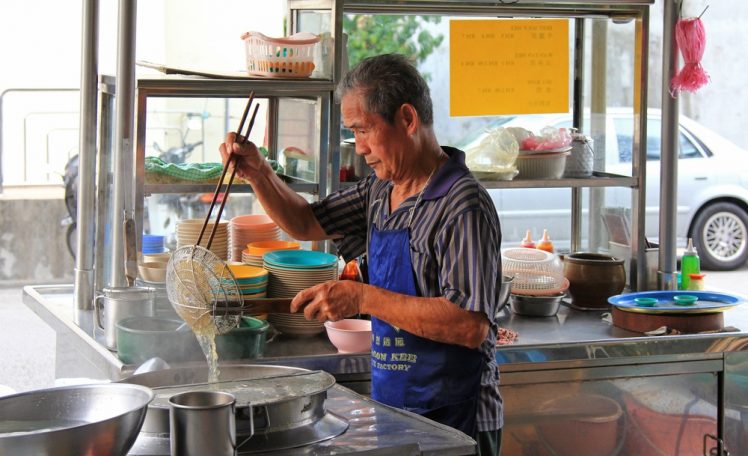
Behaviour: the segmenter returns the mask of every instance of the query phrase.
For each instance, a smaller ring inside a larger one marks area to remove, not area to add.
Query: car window
[[[679,135],[679,158],[681,159],[698,158],[702,156],[700,150],[694,143],[691,139],[681,132]]]
[[[631,162],[633,146],[633,122],[631,118],[616,117],[614,120],[620,162],[625,163]],[[659,160],[661,149],[661,119],[647,119],[647,160]],[[697,146],[683,132],[679,132],[679,158],[695,158],[702,156]]]

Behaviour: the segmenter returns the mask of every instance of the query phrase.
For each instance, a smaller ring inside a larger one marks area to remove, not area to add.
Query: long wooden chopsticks
[[[200,245],[202,239],[221,189],[227,170],[235,160],[233,151],[229,151],[229,156],[224,166],[220,177],[212,198],[210,206],[197,240],[196,245]],[[242,116],[236,133],[240,138],[240,144],[246,143],[251,132],[259,106],[259,104],[255,106],[246,134],[241,138],[242,130],[254,98],[255,93],[253,90],[250,94]],[[231,186],[235,177],[236,170],[236,166],[234,166],[228,182],[209,238],[206,247],[209,250],[215,235],[224,207],[229,195]]]

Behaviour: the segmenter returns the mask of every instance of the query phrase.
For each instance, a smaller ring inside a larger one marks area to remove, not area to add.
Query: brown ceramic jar
[[[605,308],[609,306],[607,299],[611,296],[619,294],[624,288],[626,281],[624,265],[624,260],[607,255],[595,253],[578,252],[564,256],[564,274],[570,283],[568,292],[572,299],[572,304],[577,307],[586,308]]]

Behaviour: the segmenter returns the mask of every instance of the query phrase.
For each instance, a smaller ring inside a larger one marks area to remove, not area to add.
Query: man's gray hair
[[[385,54],[365,59],[348,72],[338,84],[335,94],[338,100],[342,100],[343,96],[352,90],[362,89],[364,97],[365,108],[369,111],[381,115],[389,124],[393,124],[396,111],[405,103],[413,105],[419,116],[422,124],[430,127],[433,123],[433,108],[428,85],[418,71],[405,56],[398,54]]]

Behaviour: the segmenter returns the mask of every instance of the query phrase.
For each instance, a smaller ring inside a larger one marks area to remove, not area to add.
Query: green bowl
[[[252,317],[245,316],[241,318],[240,326],[232,330],[226,334],[216,336],[216,346],[220,360],[235,359],[252,359],[262,357],[264,351],[269,323]]]
[[[192,330],[175,331],[183,322],[178,319],[136,316],[123,319],[117,323],[116,334],[119,359],[124,363],[138,365],[153,357],[158,357],[169,363],[176,363],[205,360],[204,355]]]
[[[673,298],[675,304],[681,306],[689,306],[693,305],[697,302],[699,298],[694,295],[674,295]]]
[[[637,306],[644,307],[652,307],[659,301],[655,298],[647,297],[639,297],[634,299],[634,301]]]

